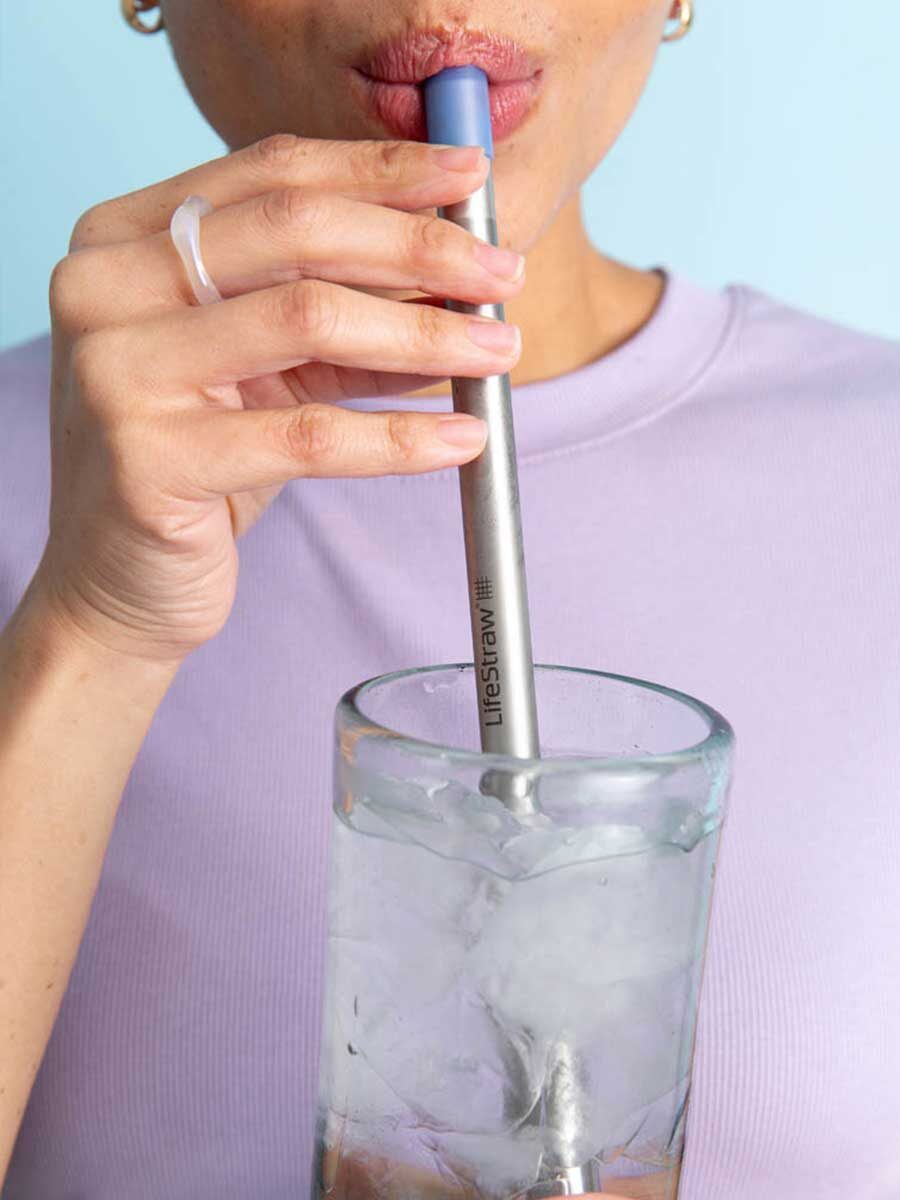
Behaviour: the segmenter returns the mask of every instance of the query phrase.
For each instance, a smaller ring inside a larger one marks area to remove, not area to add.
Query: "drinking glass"
[[[729,786],[734,738],[728,722],[707,704],[658,684],[593,670],[537,664],[534,673],[542,756],[531,760],[481,752],[473,663],[419,667],[374,678],[345,692],[335,714],[334,819],[329,878],[328,939],[313,1194],[316,1200],[505,1200],[585,1191],[675,1200],[685,1136],[696,1022],[716,861]],[[510,781],[532,798],[529,805],[510,804]]]

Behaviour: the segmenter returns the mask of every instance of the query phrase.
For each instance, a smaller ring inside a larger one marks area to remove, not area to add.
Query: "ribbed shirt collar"
[[[655,267],[665,278],[665,287],[654,313],[636,333],[602,358],[553,378],[521,385],[513,389],[514,424],[518,459],[525,460],[563,447],[623,431],[641,423],[683,400],[708,372],[728,342],[735,320],[737,288],[709,289],[662,267]],[[452,411],[452,398],[403,396],[359,399],[345,402],[345,406],[367,412],[396,406],[419,411]]]

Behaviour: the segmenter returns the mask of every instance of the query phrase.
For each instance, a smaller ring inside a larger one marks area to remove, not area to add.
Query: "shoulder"
[[[0,351],[0,407],[6,432],[18,433],[32,425],[46,426],[48,406],[51,356],[51,341],[48,333]]]
[[[42,376],[49,377],[51,345],[50,333],[44,333],[0,351],[0,380],[3,390],[0,394],[5,400],[5,389],[12,380],[24,380]]]
[[[40,556],[46,535],[50,480],[49,422],[48,417],[50,378],[50,334],[16,345],[0,352],[0,417],[3,433],[0,443],[0,626],[4,623]]]
[[[46,334],[0,352],[0,418],[4,435],[0,440],[0,520],[5,537],[11,516],[25,505],[33,509],[36,497],[45,494],[49,485],[49,405],[51,357],[50,336]]]
[[[821,409],[822,404],[857,407],[864,403],[900,417],[900,341],[868,333],[790,304],[750,285],[738,283],[729,286],[738,312],[728,350],[719,363],[760,404],[768,399],[802,405],[805,401]]]

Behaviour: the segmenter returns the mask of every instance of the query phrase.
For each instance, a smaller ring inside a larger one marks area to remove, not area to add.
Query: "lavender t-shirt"
[[[663,300],[648,324],[619,349],[582,369],[513,392],[535,660],[620,672],[688,691],[725,713],[738,733],[736,774],[721,855],[699,1024],[681,1200],[899,1200],[900,1174],[900,346],[802,313],[744,285],[711,291],[669,271]],[[7,1200],[288,1200],[307,1195],[316,1083],[333,704],[349,685],[384,671],[471,658],[457,471],[416,476],[295,481],[242,543],[239,594],[226,630],[188,660],[159,711],[125,792],[91,919],[26,1115],[3,1196]],[[48,339],[42,337],[0,356],[0,618],[7,619],[44,545],[48,492]],[[449,410],[449,398],[400,398],[394,405]],[[349,407],[391,407],[373,399]]]

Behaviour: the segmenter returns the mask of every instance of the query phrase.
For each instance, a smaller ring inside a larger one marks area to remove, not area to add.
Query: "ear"
[[[673,0],[670,12],[670,19],[675,20],[680,19],[681,13],[681,0]]]

